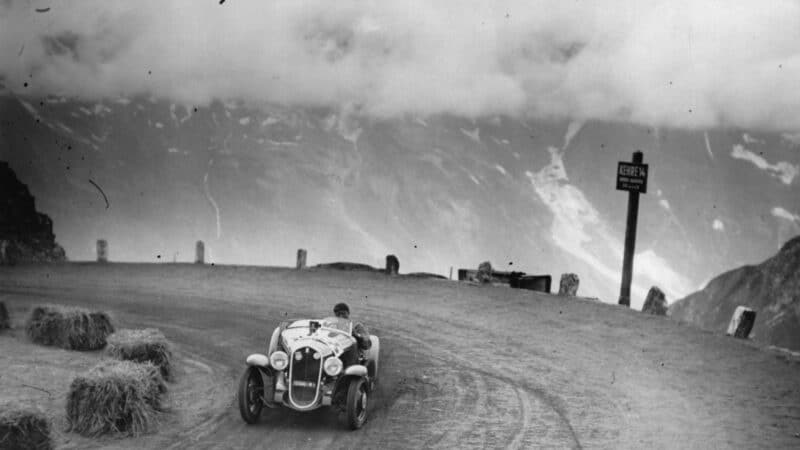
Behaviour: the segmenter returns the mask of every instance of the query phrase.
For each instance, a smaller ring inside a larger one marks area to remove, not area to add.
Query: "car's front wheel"
[[[355,378],[350,381],[347,395],[346,416],[346,424],[350,429],[355,430],[362,427],[366,420],[368,401],[368,388],[367,384],[363,378]]]
[[[253,424],[258,421],[263,405],[262,397],[264,392],[264,386],[262,377],[257,368],[250,366],[246,370],[242,376],[240,382],[238,394],[238,399],[240,414],[244,421],[249,424]]]

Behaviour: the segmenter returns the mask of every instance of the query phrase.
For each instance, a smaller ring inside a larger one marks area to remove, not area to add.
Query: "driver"
[[[356,339],[359,349],[364,350],[368,350],[372,345],[367,328],[360,323],[353,323],[352,334],[355,339]],[[333,312],[336,317],[350,321],[350,311],[348,305],[345,303],[339,303],[334,306]]]

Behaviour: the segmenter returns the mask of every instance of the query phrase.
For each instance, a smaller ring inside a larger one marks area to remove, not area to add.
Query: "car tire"
[[[361,428],[366,421],[368,402],[369,390],[364,378],[353,378],[349,384],[347,395],[347,400],[345,416],[346,424],[351,430],[355,430]]]
[[[375,336],[371,336],[372,344],[367,357],[367,363],[368,374],[370,378],[370,391],[374,391],[376,385],[378,381],[379,364],[380,346],[380,340]]]
[[[263,405],[261,397],[264,391],[263,379],[257,368],[252,366],[247,368],[241,378],[239,386],[238,397],[239,408],[242,419],[248,424],[254,424],[258,422]]]

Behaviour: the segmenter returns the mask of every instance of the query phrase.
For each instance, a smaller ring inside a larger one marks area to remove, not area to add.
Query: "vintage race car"
[[[362,350],[353,334],[353,322],[336,316],[321,320],[297,320],[283,323],[273,331],[266,354],[255,353],[248,356],[246,360],[247,368],[241,378],[238,394],[239,409],[243,420],[249,424],[257,423],[263,406],[271,408],[283,406],[299,411],[309,411],[324,406],[331,406],[347,427],[358,430],[365,422],[368,400],[377,383],[380,342],[377,336],[369,336],[371,344],[368,350]]]

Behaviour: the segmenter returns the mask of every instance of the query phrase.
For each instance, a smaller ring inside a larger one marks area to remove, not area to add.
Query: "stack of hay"
[[[116,332],[107,338],[108,345],[106,349],[107,354],[119,360],[127,360],[135,362],[149,362],[159,368],[162,376],[168,380],[172,378],[171,362],[172,354],[165,336],[157,329],[148,328],[139,330],[125,329]]]
[[[84,375],[74,379],[70,386],[66,405],[67,429],[85,436],[96,436],[107,433],[124,433],[134,436],[151,431],[156,427],[160,415],[164,410],[162,403],[162,396],[166,391],[166,386],[159,368],[151,363],[137,363],[129,361],[105,360]]]
[[[24,408],[19,408],[11,406],[0,409],[0,448],[5,449],[53,449],[53,444],[50,432],[50,422],[44,415],[39,412]]]
[[[73,350],[95,350],[103,348],[106,344],[106,339],[109,334],[113,333],[114,329],[109,316],[104,312],[93,312],[82,308],[70,307],[58,305],[47,305],[34,307],[26,325],[26,333],[34,342],[44,345],[52,345]]]

